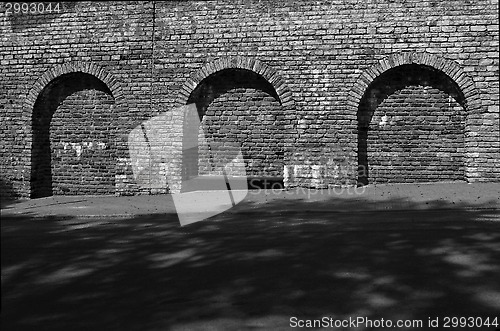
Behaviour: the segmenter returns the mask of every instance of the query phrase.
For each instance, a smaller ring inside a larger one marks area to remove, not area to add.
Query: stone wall
[[[207,138],[223,140],[232,137],[242,144],[248,173],[260,176],[283,176],[288,186],[354,185],[358,182],[500,181],[498,10],[498,0],[460,1],[370,1],[342,0],[322,1],[290,0],[279,2],[251,0],[242,1],[219,0],[215,1],[119,2],[91,2],[61,3],[60,13],[28,14],[6,14],[3,3],[0,24],[2,82],[0,92],[1,183],[3,197],[34,197],[55,194],[102,194],[128,190],[115,179],[130,171],[127,138],[131,130],[150,118],[191,102],[196,103]],[[204,151],[200,148],[198,173],[205,171]]]

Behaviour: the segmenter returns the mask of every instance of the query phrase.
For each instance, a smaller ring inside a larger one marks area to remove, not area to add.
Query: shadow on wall
[[[201,120],[204,115],[209,104],[220,96],[232,89],[245,88],[251,88],[263,91],[273,97],[279,102],[281,102],[277,93],[272,84],[267,81],[264,77],[252,71],[246,69],[232,68],[230,69],[225,69],[217,72],[204,79],[203,80],[190,95],[187,104],[195,103]]]
[[[425,323],[431,318],[449,316],[496,317],[500,308],[500,285],[497,278],[500,271],[500,227],[498,211],[489,210],[464,210],[465,205],[458,206],[436,201],[437,205],[450,211],[348,213],[318,212],[333,206],[339,209],[353,207],[342,200],[333,198],[326,201],[315,202],[278,200],[264,206],[247,202],[244,213],[228,212],[181,229],[174,213],[160,217],[140,216],[120,221],[49,218],[41,222],[17,218],[2,221],[2,324],[4,330],[32,329],[43,323],[56,330],[76,329],[139,330],[236,330],[258,328],[266,330],[288,329],[290,316],[307,319],[329,316],[338,319],[361,316],[372,319],[421,320]],[[289,211],[290,204],[295,205],[294,212]],[[362,206],[369,200],[356,202]],[[414,203],[412,209],[423,207]]]

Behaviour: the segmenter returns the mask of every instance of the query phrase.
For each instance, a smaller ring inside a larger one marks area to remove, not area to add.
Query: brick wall
[[[370,123],[370,128],[367,141],[367,154],[369,169],[369,177],[372,183],[391,182],[451,181],[464,179],[464,110],[458,103],[439,90],[431,87],[411,86],[398,91],[385,100],[377,109]]]
[[[38,149],[36,133],[33,129],[33,121],[37,114],[35,105],[39,97],[44,95],[62,75],[74,73],[90,74],[107,87],[114,102],[110,116],[115,124],[117,134],[109,143],[115,150],[94,150],[94,156],[103,158],[98,164],[105,164],[106,171],[115,166],[117,158],[127,157],[126,137],[128,132],[154,113],[150,105],[151,66],[153,19],[151,2],[139,2],[131,4],[117,2],[89,3],[61,3],[61,13],[41,14],[25,14],[5,15],[5,2],[2,6],[0,24],[1,38],[0,59],[2,74],[0,93],[1,122],[0,127],[0,136],[2,140],[0,164],[2,176],[2,195],[28,197],[34,193],[31,187],[35,179],[37,163],[32,161],[32,148]],[[81,187],[85,193],[97,193],[108,185],[97,179],[92,170],[82,179],[82,171],[64,171],[58,175],[57,169],[64,170],[56,164],[52,165],[56,178],[67,178],[67,183],[86,182]],[[64,141],[82,144],[93,140],[100,141],[101,133],[94,132],[85,138],[83,134],[75,140],[65,135],[56,137],[58,123],[54,119],[66,119],[70,112],[81,113],[85,110],[68,109],[63,115],[61,105],[54,114],[50,127],[52,132],[51,141]],[[75,93],[99,92],[103,89],[95,84],[90,87],[76,87]],[[77,168],[83,169],[89,165],[84,153],[78,164],[72,164]],[[64,85],[59,85],[52,95],[64,94]],[[88,124],[93,115],[88,114],[83,120],[82,125]],[[51,146],[54,152],[51,158],[58,158],[56,146]],[[52,181],[47,174],[41,179]],[[110,161],[107,152],[114,155]],[[94,115],[94,120],[100,116]],[[81,80],[78,78],[71,83]]]
[[[368,182],[411,180],[420,182],[457,180],[500,181],[498,66],[498,2],[494,0],[468,1],[358,1],[354,0],[310,1],[289,0],[284,2],[218,0],[214,1],[120,2],[93,2],[63,3],[61,13],[5,15],[2,8],[0,57],[2,76],[0,103],[2,120],[0,125],[2,196],[30,196],[37,163],[33,164],[33,148],[38,148],[33,125],[37,101],[60,76],[77,72],[91,75],[107,86],[108,94],[97,85],[75,91],[76,95],[91,94],[96,102],[78,102],[69,96],[55,111],[50,126],[52,190],[56,194],[67,192],[76,193],[108,193],[113,183],[111,173],[125,172],[123,160],[129,157],[126,144],[128,133],[143,121],[191,101],[196,102],[205,124],[212,123],[206,132],[213,137],[224,128],[237,133],[245,151],[247,168],[252,173],[285,176],[288,185],[322,186],[343,184],[354,185],[358,179],[358,165],[368,164]],[[69,137],[61,128],[71,123],[71,114],[90,113],[81,126],[88,126],[102,118],[102,123],[113,122],[115,131],[109,150],[91,150],[93,166],[87,157],[72,160],[65,166],[56,142],[99,142],[103,135],[98,124],[93,132],[82,130]],[[224,73],[236,70],[251,71],[242,81],[234,80],[214,99],[200,98],[201,86],[222,86],[228,80]],[[393,91],[370,110],[365,108],[367,98],[377,84]],[[393,68],[402,76],[414,77],[410,85],[399,89],[389,78]],[[439,79],[423,82],[418,70],[399,70],[406,65],[437,72]],[[367,126],[365,156],[358,142]],[[368,123],[359,122],[365,112],[370,113]],[[70,163],[79,171],[68,171]],[[244,123],[256,116],[251,126]],[[78,189],[77,181],[87,183]]]
[[[114,189],[116,137],[113,113],[113,100],[108,94],[95,90],[84,90],[73,94],[67,98],[63,102],[54,113],[50,132],[52,152],[52,187],[54,194],[114,194]]]
[[[208,108],[203,119],[202,126],[205,137],[211,146],[222,150],[225,142],[238,143],[245,159],[247,175],[252,176],[283,176],[283,165],[284,147],[280,138],[281,133],[279,119],[282,114],[281,106],[274,98],[261,91],[253,89],[237,89],[226,93],[212,102]],[[209,151],[205,148],[205,153],[200,154],[200,165],[206,172],[207,162],[217,162],[217,157],[210,161]]]

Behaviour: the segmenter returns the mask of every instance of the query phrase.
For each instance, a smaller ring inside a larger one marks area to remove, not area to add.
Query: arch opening
[[[235,152],[235,145],[239,146],[243,155],[249,188],[274,187],[283,187],[283,169],[284,147],[282,136],[283,132],[283,112],[280,98],[273,85],[261,75],[250,70],[237,68],[227,68],[216,72],[203,79],[189,96],[187,104],[195,103],[201,123],[198,132],[186,132],[193,137],[186,139],[198,139],[199,143],[198,147],[183,152],[183,178],[188,179],[197,176],[206,177],[222,175],[220,170],[222,166],[221,162],[230,159]]]
[[[70,72],[59,76],[48,83],[39,94],[34,104],[32,115],[32,134],[30,197],[37,198],[62,194],[102,194],[114,192],[114,127],[112,113],[114,102],[113,94],[105,83],[93,75],[81,72]]]
[[[377,77],[368,86],[358,106],[357,116],[358,128],[358,184],[363,185],[370,183],[452,181],[464,179],[464,136],[466,107],[466,99],[459,86],[451,78],[441,71],[429,66],[418,64],[406,64],[389,69]]]

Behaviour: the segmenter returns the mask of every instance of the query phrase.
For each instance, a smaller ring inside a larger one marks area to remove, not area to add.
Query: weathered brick
[[[40,23],[45,17],[37,15],[6,17],[0,28],[2,85],[0,91],[0,120],[2,196],[29,196],[34,176],[47,176],[50,194],[107,194],[115,192],[122,194],[152,192],[137,186],[130,173],[124,175],[120,161],[129,157],[126,136],[133,128],[153,116],[194,100],[204,105],[203,127],[208,138],[218,142],[234,140],[243,146],[248,174],[283,177],[286,165],[308,166],[303,169],[315,169],[314,182],[310,173],[289,181],[290,185],[320,186],[356,181],[358,125],[368,125],[367,165],[384,170],[383,176],[368,178],[374,181],[500,180],[498,117],[484,117],[484,113],[498,115],[498,15],[490,0],[431,2],[411,0],[403,2],[379,2],[286,0],[280,3],[280,11],[265,2],[219,0],[207,3],[187,0],[137,3],[113,2],[85,2],[65,5],[65,13]],[[449,88],[443,75],[437,80],[425,81],[426,72],[412,72],[408,86],[392,92],[371,108],[368,123],[358,123],[357,112],[363,102],[363,95],[390,89],[391,82],[383,79],[384,71],[412,62],[422,67],[433,66],[456,80],[458,91]],[[203,100],[192,94],[205,78],[222,71],[226,73],[211,82],[220,94],[213,100]],[[34,134],[33,118],[39,115],[52,119],[40,127],[44,133]],[[200,148],[198,173],[207,170],[208,150]],[[36,170],[32,161],[38,151],[44,152],[45,167]],[[72,72],[80,72],[64,82],[70,87],[65,89],[53,79]],[[83,73],[98,77],[85,86],[74,81],[85,81]],[[335,176],[344,159],[350,170]],[[242,69],[255,72],[233,79],[245,63]],[[215,68],[210,65],[225,58],[228,65]],[[41,102],[41,96],[57,101],[57,105]],[[174,176],[166,167],[164,176]],[[388,125],[381,125],[384,114]],[[178,147],[183,143],[171,142]]]

